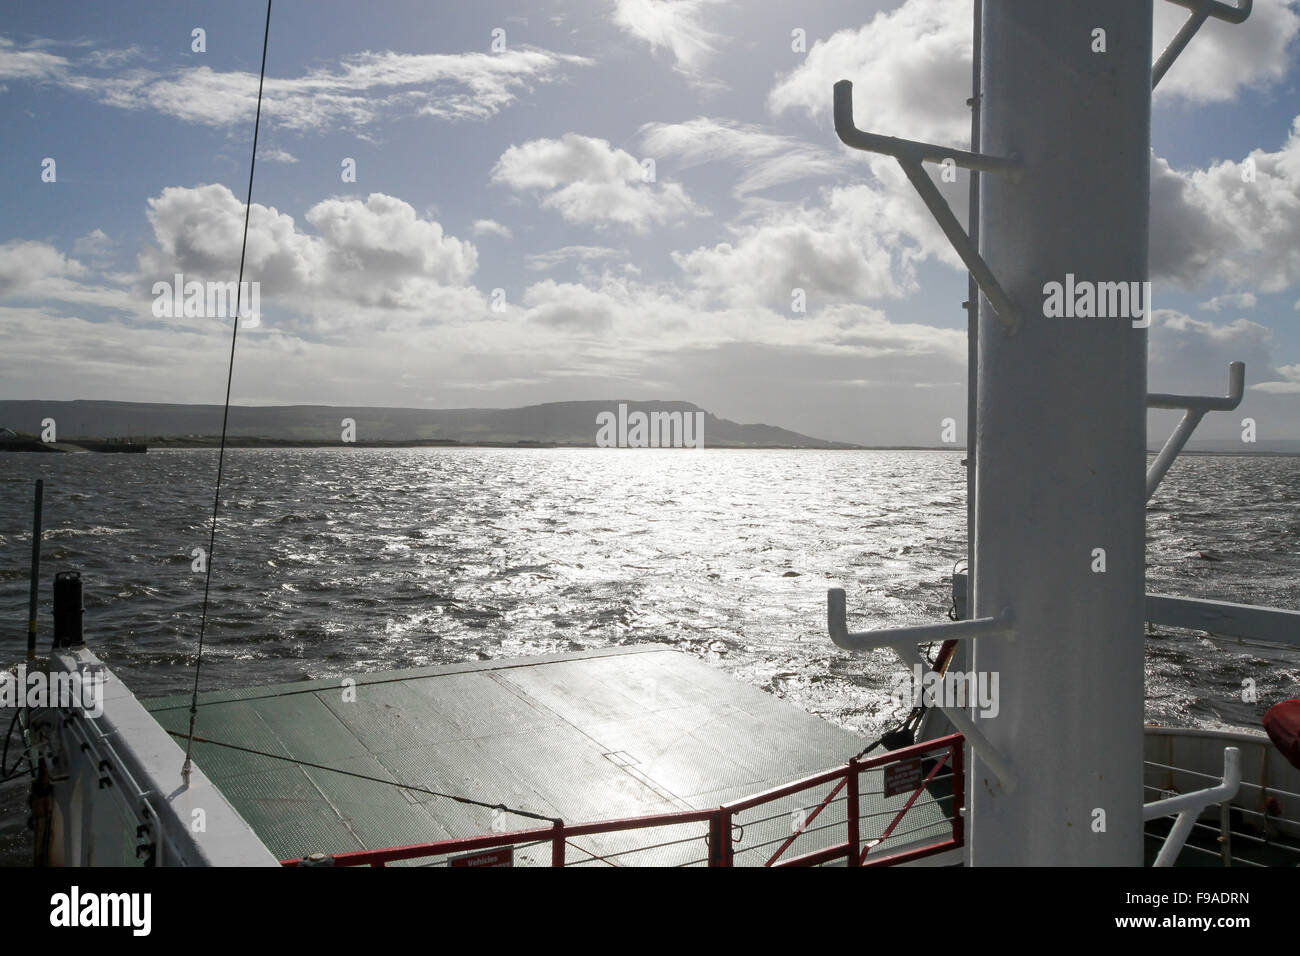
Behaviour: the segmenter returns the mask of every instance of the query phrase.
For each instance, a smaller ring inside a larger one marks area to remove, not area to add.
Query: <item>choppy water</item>
[[[438,449],[235,449],[228,452],[203,679],[208,690],[393,668],[648,642],[673,645],[850,729],[872,732],[892,715],[883,678],[894,662],[886,652],[858,661],[836,651],[824,634],[825,589],[844,583],[863,627],[936,619],[950,604],[946,576],[964,553],[964,478],[958,454],[905,452]],[[216,453],[208,449],[129,455],[5,455],[0,470],[0,656],[17,659],[24,637],[32,480],[46,479],[42,634],[47,640],[49,584],[56,569],[80,568],[86,586],[86,631],[92,647],[143,697],[188,689],[203,581],[191,568],[193,548],[206,547]],[[1170,474],[1148,516],[1150,590],[1300,608],[1300,458],[1184,458]],[[1243,675],[1257,679],[1261,702],[1295,694],[1300,657],[1186,634],[1148,639],[1148,718],[1166,723],[1258,726],[1260,708],[1233,702]],[[1211,562],[1195,556],[1208,548],[1224,559]]]
[[[959,454],[833,451],[409,449],[234,449],[228,455],[202,686],[211,689],[640,642],[673,645],[822,717],[873,737],[897,716],[886,690],[896,664],[888,651],[858,660],[836,651],[824,631],[827,586],[844,584],[861,628],[941,618],[949,606],[948,572],[965,554],[965,482]],[[209,449],[127,455],[3,455],[0,459],[0,662],[21,660],[25,636],[32,480],[45,478],[42,641],[49,641],[48,601],[54,572],[77,567],[86,583],[86,639],[141,697],[190,688],[204,577],[191,570],[191,550],[207,544],[216,454]],[[1148,515],[1149,590],[1300,608],[1300,458],[1190,458],[1179,460]],[[1267,705],[1300,692],[1300,655],[1186,633],[1147,640],[1147,719],[1186,726],[1257,726]],[[25,785],[0,785],[0,863],[27,864]],[[1255,678],[1259,704],[1240,703],[1240,681]],[[1222,562],[1196,557],[1210,549]]]
[[[267,684],[385,669],[647,642],[672,645],[843,726],[874,736],[896,716],[886,691],[894,660],[886,651],[858,660],[835,650],[824,633],[825,590],[836,583],[849,588],[857,628],[938,619],[949,608],[948,574],[964,553],[964,477],[958,453],[893,452],[438,449],[234,449],[227,459],[203,680],[204,689]],[[185,691],[190,687],[202,589],[190,553],[206,544],[217,453],[207,449],[129,455],[0,455],[0,662],[18,661],[24,647],[32,482],[46,479],[41,639],[48,642],[50,583],[56,570],[80,569],[84,582],[88,642],[141,697]],[[1172,470],[1148,514],[1149,590],[1300,608],[1300,458],[1184,458]],[[1164,633],[1147,639],[1147,719],[1182,725],[1254,727],[1268,704],[1300,693],[1300,654],[1186,633]],[[25,862],[23,789],[16,783],[0,788],[0,861]],[[1241,678],[1257,680],[1259,704],[1240,703]]]

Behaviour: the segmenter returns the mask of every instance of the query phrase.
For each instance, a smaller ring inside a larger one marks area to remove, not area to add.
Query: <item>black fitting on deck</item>
[[[56,574],[54,584],[53,616],[54,620],[53,645],[54,649],[79,647],[84,645],[83,629],[83,616],[84,612],[82,588],[80,573],[76,571],[63,571]]]

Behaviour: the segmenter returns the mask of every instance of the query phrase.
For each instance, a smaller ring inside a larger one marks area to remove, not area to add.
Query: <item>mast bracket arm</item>
[[[1212,18],[1233,24],[1241,24],[1251,15],[1254,0],[1237,0],[1234,6],[1215,0],[1167,0],[1188,9],[1190,13],[1187,19],[1153,66],[1152,75],[1152,88],[1154,89],[1207,19]]]
[[[1019,317],[1011,301],[979,252],[976,244],[962,227],[923,166],[925,162],[951,162],[955,165],[979,171],[1003,173],[1018,179],[1023,167],[1017,160],[949,148],[862,131],[855,127],[853,117],[852,81],[842,80],[834,85],[834,115],[836,132],[841,141],[852,148],[892,156],[899,164],[1003,324],[1013,333],[1019,324]]]
[[[1153,496],[1163,478],[1178,456],[1206,413],[1210,411],[1230,411],[1238,408],[1244,393],[1245,367],[1243,362],[1231,362],[1229,368],[1229,383],[1228,394],[1222,397],[1208,396],[1184,396],[1168,394],[1148,394],[1146,403],[1148,408],[1173,409],[1184,409],[1185,414],[1159,453],[1148,471],[1146,481],[1146,496],[1148,501]]]
[[[867,651],[882,648],[899,648],[910,645],[980,637],[1014,637],[1011,611],[1005,608],[998,617],[978,618],[954,622],[948,621],[909,627],[889,628],[869,632],[851,633],[847,630],[845,590],[838,588],[828,590],[828,630],[833,643],[843,649],[853,651]]]

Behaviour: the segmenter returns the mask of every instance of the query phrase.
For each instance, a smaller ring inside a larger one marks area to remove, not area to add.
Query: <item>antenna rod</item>
[[[267,7],[252,150],[249,175],[237,289],[223,415],[205,579],[193,688],[189,716],[189,728],[185,758],[181,771],[184,784],[188,786],[192,763],[192,752],[197,711],[197,703],[215,546],[231,390],[241,302],[249,220],[265,72],[271,10],[271,0],[267,0]]]
[[[30,579],[29,612],[27,634],[27,660],[34,660],[36,655],[37,625],[39,582],[39,573],[42,531],[43,479],[37,479],[35,485],[34,511]]]

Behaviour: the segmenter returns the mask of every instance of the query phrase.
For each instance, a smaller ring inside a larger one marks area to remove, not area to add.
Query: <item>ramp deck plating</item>
[[[862,748],[862,740],[678,651],[642,646],[359,675],[353,693],[338,679],[201,694],[196,736],[393,781],[391,786],[196,741],[194,758],[278,858],[377,848],[491,833],[493,811],[403,789],[399,783],[448,792],[576,822],[712,807],[842,763]],[[628,853],[638,838],[642,846],[693,836],[660,832],[651,834],[603,834],[571,846],[571,863],[624,851],[624,864],[687,863],[700,857],[701,842],[681,843]],[[754,833],[750,845],[789,834],[788,813],[821,800],[825,787],[762,809],[777,820]],[[166,729],[185,733],[188,724],[188,695],[142,702]],[[942,808],[923,793],[907,819],[924,821],[919,831],[908,825],[910,840],[944,831]],[[845,820],[841,802],[816,820],[827,832],[801,836],[802,849],[828,845]],[[897,808],[902,799],[863,795],[863,817]],[[543,846],[518,851],[517,864],[546,864],[550,849]],[[523,829],[539,823],[508,814],[495,829]],[[737,847],[737,863],[763,863],[764,853],[744,853],[744,840]]]

